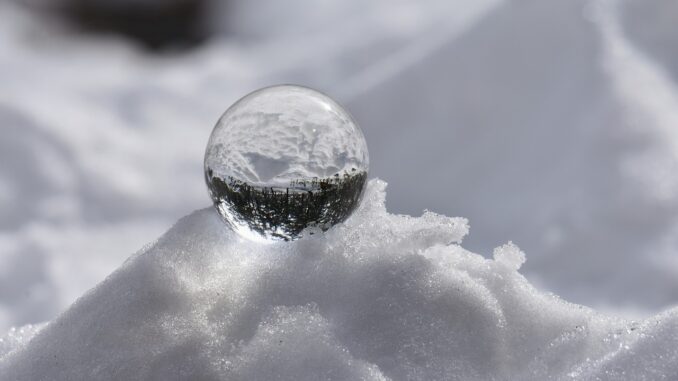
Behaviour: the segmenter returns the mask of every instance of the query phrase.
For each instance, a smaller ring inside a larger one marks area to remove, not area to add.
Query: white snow
[[[493,253],[493,257],[496,262],[505,264],[515,270],[517,270],[525,263],[526,259],[525,253],[521,251],[519,247],[512,242],[506,244],[499,247],[495,248]]]
[[[39,325],[27,325],[19,328],[13,327],[4,336],[0,337],[0,360],[7,354],[16,349],[25,345],[45,324]]]
[[[530,257],[520,270],[530,282],[565,299],[610,312],[649,317],[678,304],[678,199],[677,164],[678,66],[675,6],[670,0],[508,0],[360,1],[326,0],[310,7],[306,1],[286,2],[285,7],[269,0],[228,1],[230,7],[212,9],[213,22],[225,31],[194,51],[153,56],[124,39],[73,35],[58,24],[18,7],[15,1],[0,3],[0,329],[52,320],[123,263],[129,254],[167,229],[178,218],[209,203],[202,176],[202,161],[208,136],[218,118],[233,101],[256,88],[277,83],[297,83],[317,88],[340,101],[363,128],[370,148],[371,173],[391,183],[388,206],[392,212],[419,215],[423,209],[468,217],[475,227],[464,246],[489,258],[494,247],[513,239]],[[675,328],[671,312],[661,315],[655,339],[645,337],[630,357],[619,356],[620,364],[649,361],[654,349],[667,345]],[[523,263],[517,248],[497,251],[497,263],[510,270]],[[445,231],[425,228],[421,219],[412,229],[432,240],[446,243]],[[425,215],[426,224],[450,223],[434,214]]]
[[[3,380],[147,379],[310,380],[539,380],[556,379],[605,380],[676,379],[678,372],[678,308],[639,322],[609,317],[536,290],[517,270],[525,257],[513,243],[496,249],[494,261],[465,250],[458,244],[468,231],[467,220],[428,213],[418,218],[387,213],[384,205],[385,183],[372,179],[360,209],[349,220],[322,235],[290,243],[261,245],[241,239],[223,224],[212,208],[200,210],[182,219],[153,245],[141,251],[28,341],[9,337],[10,352],[0,357],[0,374]]]

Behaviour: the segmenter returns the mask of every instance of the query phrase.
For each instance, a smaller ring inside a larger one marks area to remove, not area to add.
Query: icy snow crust
[[[468,251],[458,245],[469,230],[466,220],[426,212],[420,217],[388,214],[384,208],[385,183],[374,179],[369,185],[363,205],[352,218],[321,236],[290,243],[261,245],[242,240],[226,228],[212,208],[200,210],[184,218],[156,242],[140,252],[25,344],[25,338],[12,341],[12,333],[0,343],[0,373],[2,380],[148,379],[309,380],[406,380],[497,379],[501,380],[590,379],[678,379],[678,309],[640,322],[611,318],[537,290],[517,271],[526,256],[511,242],[495,250],[494,261]]]

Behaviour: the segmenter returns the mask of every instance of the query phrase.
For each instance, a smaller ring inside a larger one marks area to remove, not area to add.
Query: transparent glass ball
[[[326,230],[348,218],[360,202],[366,183],[369,164],[367,145],[361,129],[344,109],[326,95],[308,88],[289,85],[280,85],[261,89],[247,95],[231,106],[218,121],[208,142],[204,162],[205,176],[210,196],[223,219],[238,233],[253,240],[296,240],[304,235]]]

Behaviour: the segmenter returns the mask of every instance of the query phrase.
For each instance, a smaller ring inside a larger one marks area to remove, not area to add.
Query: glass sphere
[[[231,106],[218,121],[208,142],[204,164],[205,176],[210,196],[223,219],[238,233],[253,240],[295,240],[307,234],[326,230],[349,217],[360,202],[366,183],[369,164],[367,145],[361,129],[344,109],[326,95],[308,88],[289,85],[280,85],[261,89],[247,95]]]

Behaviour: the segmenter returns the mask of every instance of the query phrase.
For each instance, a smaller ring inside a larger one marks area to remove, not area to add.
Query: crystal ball
[[[258,241],[295,240],[304,236],[322,232],[347,219],[359,204],[366,185],[369,162],[367,145],[361,129],[346,110],[328,96],[306,87],[286,85],[264,88],[250,93],[233,104],[219,119],[209,139],[204,160],[205,177],[210,197],[222,218],[234,231],[247,238]]]

